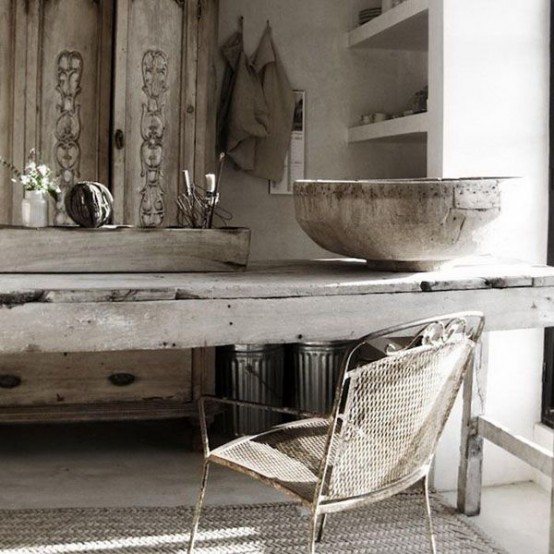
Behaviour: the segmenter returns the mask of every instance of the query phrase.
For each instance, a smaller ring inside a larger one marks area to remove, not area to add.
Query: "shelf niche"
[[[357,126],[353,127],[349,129],[348,142],[353,143],[367,141],[382,141],[421,142],[426,140],[428,128],[428,113],[420,113],[375,123]]]
[[[379,16],[351,31],[348,35],[348,46],[381,49],[424,51],[428,50],[429,36],[428,30],[429,10],[429,0],[408,0],[403,3],[385,12]]]

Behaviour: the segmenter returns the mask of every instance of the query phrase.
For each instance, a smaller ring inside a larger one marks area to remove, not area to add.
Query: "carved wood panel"
[[[37,69],[40,113],[38,128],[38,143],[42,158],[49,163],[59,177],[62,193],[79,179],[98,180],[108,184],[108,171],[110,110],[111,64],[113,4],[112,0],[101,0],[94,2],[87,0],[50,0],[41,3],[39,16]],[[72,222],[65,213],[62,195],[56,206],[54,222],[57,226]]]
[[[80,140],[81,136],[81,105],[78,97],[81,92],[81,82],[83,75],[84,65],[83,58],[80,52],[76,50],[63,50],[57,55],[56,64],[57,82],[56,87],[59,97],[57,106],[58,116],[56,122],[54,135],[56,140],[54,151],[56,174],[60,183],[60,188],[65,196],[66,191],[80,178],[81,154]],[[57,199],[55,223],[59,225],[70,223],[70,219],[66,216],[62,196]]]
[[[114,190],[117,204],[116,213],[119,222],[147,227],[173,226],[177,221],[176,198],[181,186],[181,170],[183,166],[183,153],[187,147],[181,139],[182,128],[186,125],[184,118],[186,111],[184,106],[187,87],[196,85],[193,79],[187,79],[186,52],[189,47],[187,31],[190,3],[171,0],[123,0],[118,3],[118,26],[116,34],[116,51],[114,119],[115,127],[124,139],[124,147],[114,151]],[[194,150],[194,144],[189,144],[190,149]]]

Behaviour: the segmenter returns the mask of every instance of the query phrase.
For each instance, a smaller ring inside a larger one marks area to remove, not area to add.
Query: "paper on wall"
[[[270,194],[274,194],[289,195],[293,193],[293,184],[295,180],[303,179],[305,176],[305,99],[306,95],[305,91],[294,91],[295,97],[295,108],[294,121],[289,150],[285,162],[285,170],[283,175],[283,179],[279,182],[270,181]]]

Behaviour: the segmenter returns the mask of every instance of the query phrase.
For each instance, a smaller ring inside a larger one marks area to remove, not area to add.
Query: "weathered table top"
[[[488,330],[554,326],[554,268],[513,262],[480,259],[436,272],[399,274],[369,271],[363,262],[350,260],[297,261],[252,264],[244,273],[167,274],[0,274],[0,306],[12,309],[0,309],[0,352],[43,351],[68,351],[181,348],[234,343],[287,342],[354,338],[380,327],[412,319],[468,309],[485,311]]]

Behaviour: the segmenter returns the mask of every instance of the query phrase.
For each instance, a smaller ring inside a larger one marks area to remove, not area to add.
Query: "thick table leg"
[[[476,349],[472,371],[468,371],[465,379],[463,391],[463,407],[460,466],[458,476],[458,484],[457,505],[459,510],[466,515],[476,515],[480,513],[481,499],[483,448],[483,439],[477,434],[477,418],[484,414],[486,391],[488,343],[488,334],[484,334],[481,342]]]

